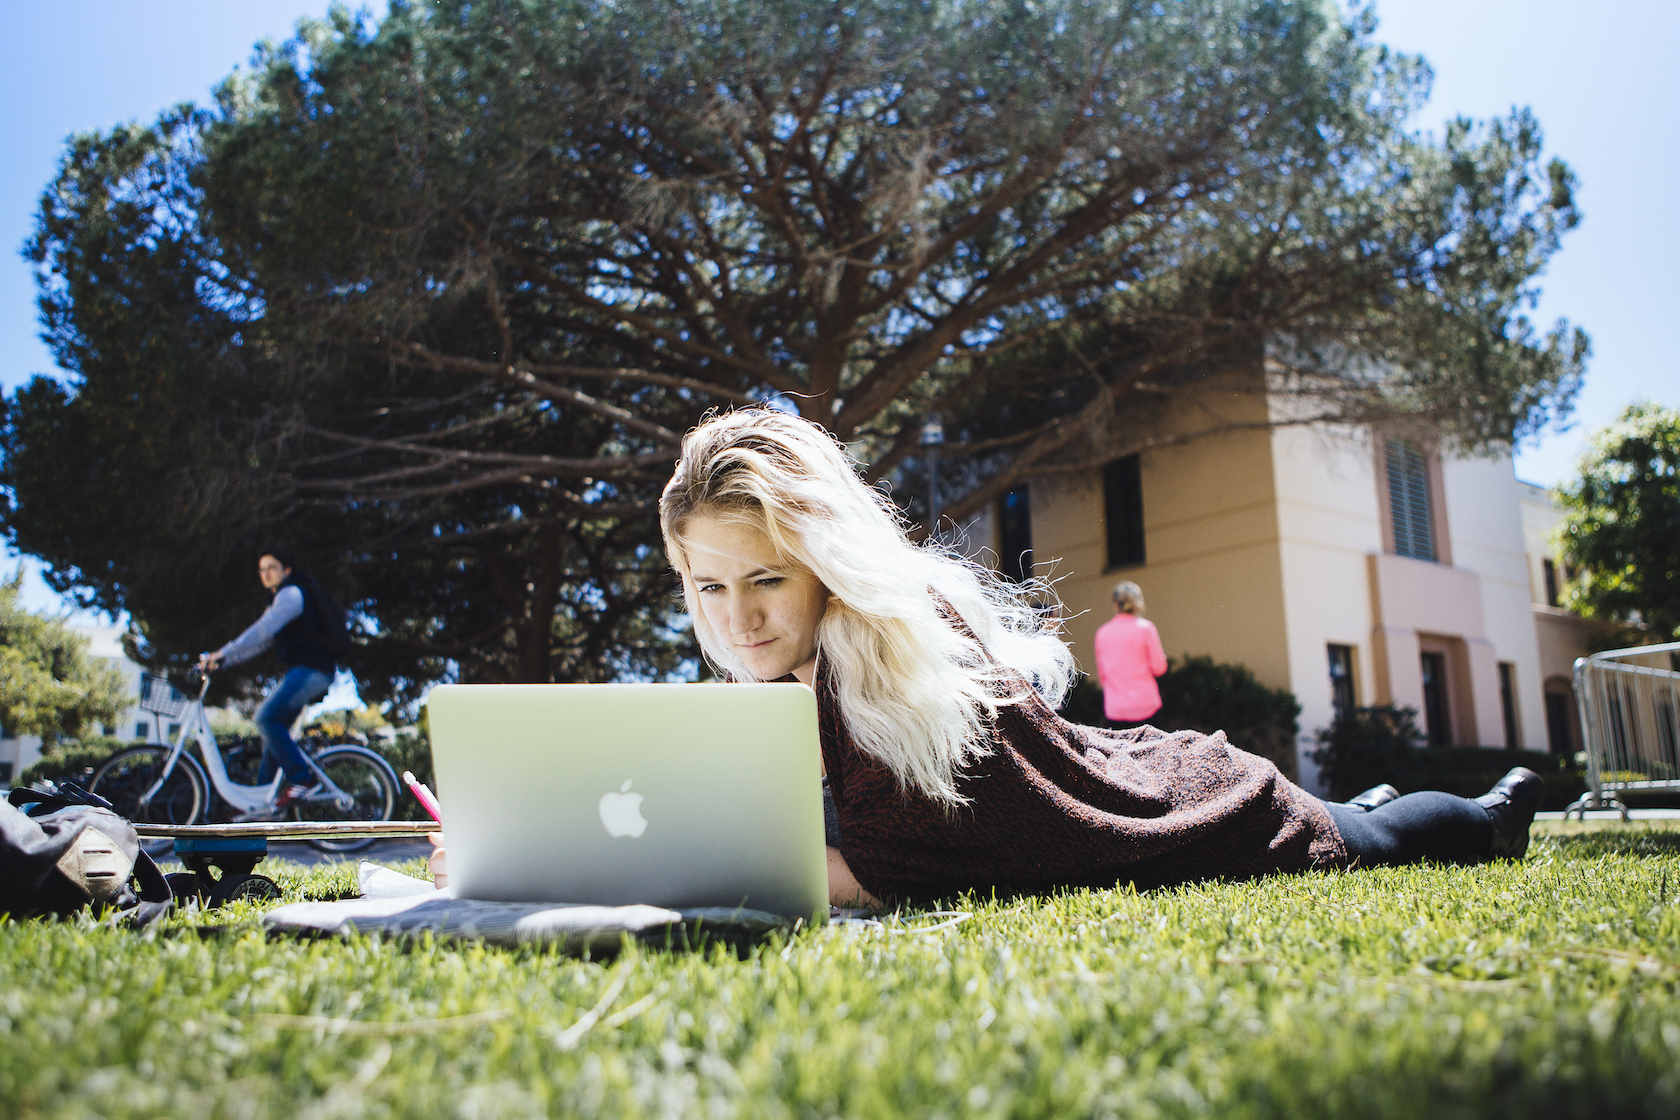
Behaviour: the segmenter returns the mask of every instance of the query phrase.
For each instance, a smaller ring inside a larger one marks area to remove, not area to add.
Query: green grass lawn
[[[90,922],[0,924],[0,1112],[11,1117],[690,1116],[1260,1116],[1293,1117],[1676,1116],[1680,1105],[1680,827],[1546,824],[1525,863],[1471,868],[1412,868],[1207,885],[1142,895],[1120,890],[971,906],[960,924],[915,914],[881,931],[814,929],[744,954],[675,954],[632,947],[609,961],[581,961],[542,951],[351,939],[267,940],[251,907],[176,917],[144,935]],[[350,870],[274,867],[290,899],[349,894]]]

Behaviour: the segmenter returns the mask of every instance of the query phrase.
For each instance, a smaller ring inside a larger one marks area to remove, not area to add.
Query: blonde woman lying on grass
[[[1537,774],[1519,767],[1475,800],[1433,791],[1400,796],[1384,785],[1344,805],[1322,801],[1287,780],[1272,763],[1229,744],[1222,733],[1081,727],[1056,715],[1074,670],[1069,651],[1040,607],[1048,587],[1010,584],[970,561],[909,541],[898,513],[880,492],[865,485],[844,449],[817,425],[770,409],[748,409],[715,416],[690,433],[661,501],[661,527],[705,656],[724,679],[744,682],[798,680],[817,692],[827,817],[830,897],[836,905],[925,902],[967,891],[1013,893],[1134,883],[1140,889],[1209,878],[1435,860],[1462,863],[1523,856],[1543,786]],[[432,864],[441,884],[446,863],[440,846]]]

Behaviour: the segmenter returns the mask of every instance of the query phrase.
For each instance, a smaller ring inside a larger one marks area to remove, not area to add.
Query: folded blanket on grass
[[[550,944],[569,952],[602,952],[618,948],[625,934],[647,944],[696,949],[710,943],[749,944],[778,929],[791,930],[795,923],[781,916],[755,910],[720,908],[676,910],[644,905],[618,907],[492,902],[458,899],[424,882],[364,861],[358,872],[363,898],[331,902],[301,902],[278,907],[264,914],[264,924],[270,931],[295,934],[377,933],[396,936],[416,936],[427,932],[438,938],[480,940],[499,945]]]

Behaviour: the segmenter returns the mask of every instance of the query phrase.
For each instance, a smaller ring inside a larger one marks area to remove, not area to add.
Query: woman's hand
[[[884,909],[884,904],[869,892],[858,882],[838,849],[829,846],[826,850],[830,905],[849,909],[860,907],[877,910]]]
[[[443,833],[427,833],[427,838],[432,844],[434,849],[429,858],[429,869],[432,874],[435,888],[442,889],[447,886],[448,878],[446,867],[446,852]]]

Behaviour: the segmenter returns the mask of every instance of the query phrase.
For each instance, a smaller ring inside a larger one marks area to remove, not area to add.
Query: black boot
[[[1526,767],[1514,767],[1490,791],[1474,799],[1487,811],[1493,825],[1493,836],[1490,854],[1492,858],[1520,859],[1525,855],[1529,842],[1529,828],[1543,797],[1544,783],[1538,774]]]
[[[1398,790],[1390,784],[1385,783],[1371,788],[1348,800],[1345,805],[1368,812],[1396,799],[1401,796]]]

